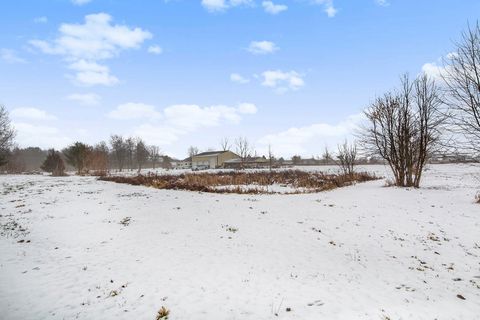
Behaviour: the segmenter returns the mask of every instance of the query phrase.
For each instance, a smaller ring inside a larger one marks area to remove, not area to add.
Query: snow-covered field
[[[184,191],[163,190],[97,181],[94,177],[0,176],[0,319],[154,319],[162,305],[170,310],[171,319],[480,319],[480,205],[473,202],[480,185],[480,167],[472,165],[434,165],[426,172],[424,187],[418,190],[383,187],[384,179],[322,193],[293,195],[257,195],[209,194]],[[371,166],[366,169],[385,175],[385,166]]]

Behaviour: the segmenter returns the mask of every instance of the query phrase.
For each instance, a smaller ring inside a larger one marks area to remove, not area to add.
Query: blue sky
[[[453,50],[453,42],[469,22],[475,22],[480,12],[480,0],[448,0],[299,0],[295,1],[227,0],[146,0],[138,1],[116,0],[18,0],[0,2],[0,102],[8,108],[17,131],[17,141],[20,146],[62,147],[77,140],[92,143],[108,139],[111,133],[140,136],[149,143],[159,145],[164,153],[179,157],[185,156],[188,147],[193,144],[202,150],[218,148],[221,137],[246,136],[260,154],[271,144],[275,154],[286,156],[297,154],[308,156],[321,154],[326,144],[332,148],[351,134],[361,119],[361,111],[375,96],[395,86],[401,73],[418,74],[423,70],[434,76],[441,64],[439,60]]]

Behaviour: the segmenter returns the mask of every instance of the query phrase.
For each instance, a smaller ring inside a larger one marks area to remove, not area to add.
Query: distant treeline
[[[143,168],[170,168],[173,159],[168,156],[160,154],[160,148],[157,146],[147,146],[142,139],[133,137],[125,138],[119,135],[113,135],[110,140],[110,146],[105,142],[101,142],[94,145],[90,145],[80,142],[75,142],[60,152],[53,149],[43,150],[38,147],[18,148],[14,148],[9,152],[8,161],[0,168],[0,172],[13,173],[33,172],[42,170],[49,171],[44,168],[47,157],[57,155],[58,159],[55,161],[61,161],[63,166],[68,171],[76,170],[78,174],[85,174],[89,173],[102,175],[111,170],[140,170]]]

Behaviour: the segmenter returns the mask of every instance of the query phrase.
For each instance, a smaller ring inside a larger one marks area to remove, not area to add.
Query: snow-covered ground
[[[0,176],[0,319],[154,319],[162,305],[171,310],[169,319],[480,319],[480,205],[473,202],[480,185],[480,167],[472,165],[434,165],[426,172],[424,187],[418,190],[384,187],[384,179],[322,193],[293,195],[256,195],[212,194],[157,189],[97,181],[94,177]],[[386,175],[384,166],[368,166],[368,170]]]

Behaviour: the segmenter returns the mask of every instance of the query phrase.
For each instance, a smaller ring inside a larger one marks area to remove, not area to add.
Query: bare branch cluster
[[[2,105],[0,105],[0,167],[8,162],[7,161],[10,149],[12,148],[14,143],[15,131],[11,124],[6,108]]]
[[[448,90],[446,101],[453,111],[455,124],[460,131],[470,143],[470,148],[477,152],[480,152],[480,27],[478,23],[473,27],[469,26],[467,30],[463,32],[460,41],[456,43],[456,51],[448,55],[445,61],[445,65],[442,76]]]
[[[387,161],[393,172],[397,186],[408,186],[419,187],[423,169],[429,157],[439,145],[442,137],[442,129],[446,121],[446,114],[441,110],[442,100],[440,89],[434,81],[423,75],[411,81],[408,75],[404,75],[401,80],[401,85],[399,89],[385,94],[375,100],[365,112],[369,125],[365,127],[361,136],[363,145],[373,154],[378,155]]]
[[[344,175],[353,176],[355,171],[354,168],[356,164],[357,156],[357,148],[355,143],[349,144],[346,140],[344,143],[338,146],[338,153],[337,155],[338,163]]]

